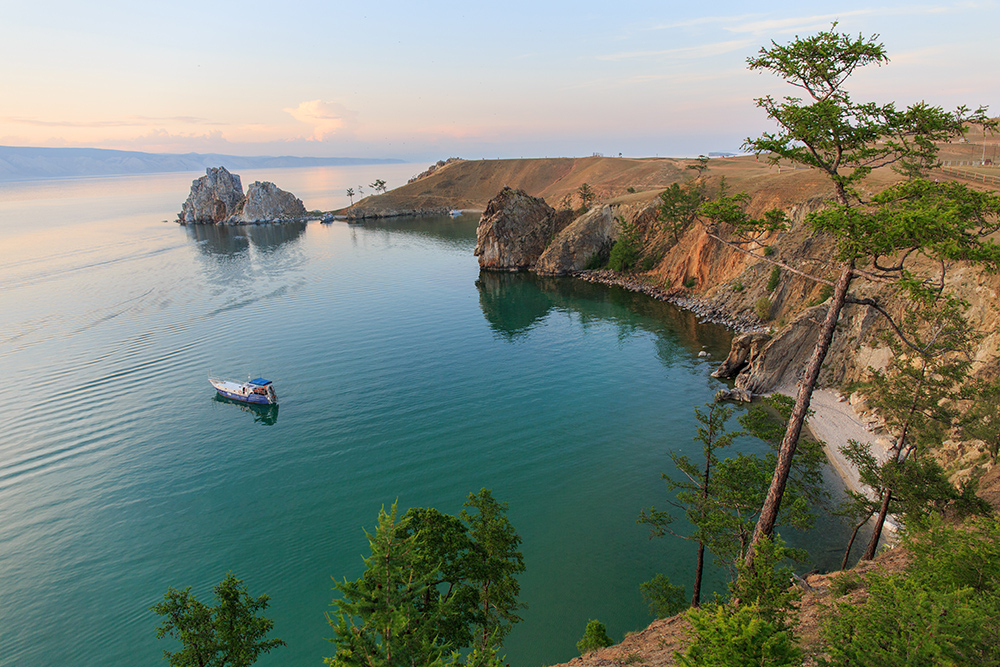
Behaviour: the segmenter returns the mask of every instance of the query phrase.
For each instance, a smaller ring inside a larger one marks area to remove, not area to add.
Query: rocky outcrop
[[[585,269],[595,256],[607,256],[618,235],[618,229],[610,205],[594,208],[578,218],[562,230],[543,252],[536,262],[535,270],[542,274],[560,275]]]
[[[726,360],[711,375],[717,378],[729,378],[736,377],[743,368],[757,360],[762,350],[771,339],[771,336],[765,333],[757,332],[741,334],[733,338],[730,352]]]
[[[542,199],[530,196],[523,191],[505,187],[490,201],[481,217],[477,231],[477,242],[474,254],[479,257],[480,269],[497,270],[525,270],[533,267],[549,242],[568,222]]]
[[[253,182],[244,196],[239,175],[230,173],[223,167],[206,169],[206,175],[192,182],[190,195],[183,205],[177,221],[181,224],[249,224],[271,222],[300,221],[307,216],[303,202],[290,193],[282,190],[270,182]]]
[[[190,194],[178,216],[178,221],[182,224],[200,224],[225,222],[233,215],[243,198],[242,184],[238,175],[232,174],[222,166],[217,168],[208,168],[205,175],[193,181]]]
[[[289,192],[282,190],[272,183],[268,182],[254,182],[249,186],[245,197],[241,200],[229,221],[230,223],[241,224],[301,219],[307,214],[302,201]]]
[[[736,378],[735,384],[737,388],[746,390],[753,394],[765,394],[783,386],[793,386],[797,384],[816,343],[821,325],[826,315],[828,305],[819,305],[805,310],[757,352],[756,357]]]

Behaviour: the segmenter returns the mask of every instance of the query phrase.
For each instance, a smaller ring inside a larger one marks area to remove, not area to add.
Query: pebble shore
[[[770,333],[770,328],[762,324],[758,318],[751,314],[733,314],[706,300],[693,297],[683,288],[674,287],[668,288],[605,269],[576,272],[572,275],[588,282],[621,287],[630,291],[643,293],[655,299],[668,302],[676,306],[692,312],[699,316],[701,323],[712,323],[724,326],[740,334],[761,332]]]

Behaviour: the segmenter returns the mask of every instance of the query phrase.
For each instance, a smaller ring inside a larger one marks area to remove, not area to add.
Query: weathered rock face
[[[718,378],[731,378],[736,376],[744,367],[756,361],[765,345],[771,340],[771,336],[765,333],[746,333],[733,338],[731,345],[731,350],[727,358],[711,376]]]
[[[530,196],[523,191],[506,187],[490,201],[481,217],[477,232],[477,243],[474,254],[478,256],[481,269],[498,270],[524,270],[532,267],[545,249],[547,244],[560,229],[561,218],[554,209],[546,204],[542,199]]]
[[[575,220],[559,233],[552,241],[537,260],[535,268],[539,273],[557,275],[585,269],[592,258],[596,255],[606,256],[617,237],[619,232],[610,205],[592,209]]]
[[[239,203],[228,222],[239,224],[299,219],[306,215],[306,211],[302,201],[290,193],[282,190],[270,182],[254,182],[248,188],[246,196]]]
[[[183,205],[177,221],[183,224],[216,223],[227,221],[232,215],[243,198],[243,193],[240,177],[229,172],[223,167],[206,169],[206,175],[193,181],[188,199]]]
[[[828,305],[819,305],[805,310],[786,328],[759,349],[755,359],[736,377],[735,387],[757,394],[768,393],[782,386],[794,386],[800,379],[809,358],[813,351],[823,321],[828,309]]]

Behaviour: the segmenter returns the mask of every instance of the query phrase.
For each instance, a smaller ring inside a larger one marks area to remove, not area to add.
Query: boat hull
[[[277,400],[276,394],[270,384],[262,386],[251,383],[240,383],[224,380],[209,379],[209,381],[221,396],[235,401],[258,405],[277,405]]]

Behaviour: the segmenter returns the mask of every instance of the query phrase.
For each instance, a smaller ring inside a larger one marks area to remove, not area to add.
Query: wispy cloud
[[[745,39],[741,39],[687,47],[681,47],[669,49],[625,52],[597,56],[597,60],[615,61],[638,58],[651,58],[676,57],[695,58],[706,57],[739,50],[744,50],[755,42]]]
[[[171,124],[207,126],[226,126],[230,123],[214,121],[199,117],[189,116],[156,117],[146,116],[131,116],[115,119],[87,120],[68,120],[64,119],[48,120],[40,118],[5,116],[0,118],[0,123],[41,127],[66,128],[105,128],[144,127],[156,125]]]

